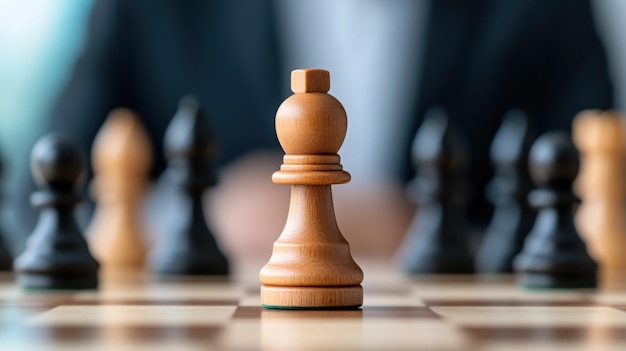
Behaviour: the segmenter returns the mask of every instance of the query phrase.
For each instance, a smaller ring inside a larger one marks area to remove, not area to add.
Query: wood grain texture
[[[284,308],[313,308],[358,307],[363,303],[363,293],[360,284],[363,279],[363,272],[351,257],[349,245],[337,226],[332,199],[331,184],[347,183],[351,176],[342,169],[337,153],[345,137],[347,122],[345,110],[335,98],[325,93],[330,88],[329,73],[321,69],[295,70],[292,74],[292,90],[296,93],[284,101],[277,111],[276,120],[276,130],[280,143],[286,153],[280,170],[274,173],[272,180],[277,184],[292,184],[291,200],[287,221],[282,233],[274,245],[272,257],[260,272],[261,288],[261,304],[267,307]]]
[[[96,211],[87,232],[92,250],[102,265],[104,270],[123,269],[143,269],[147,249],[143,239],[144,235],[139,219],[138,209],[147,186],[147,176],[152,163],[152,150],[147,134],[139,119],[129,109],[117,109],[112,111],[95,139],[92,155],[95,178],[91,185],[91,192],[97,203]]]
[[[135,274],[132,279],[105,281],[98,291],[59,291],[36,292],[17,289],[11,275],[0,275],[0,344],[5,350],[312,350],[623,350],[626,346],[626,314],[624,306],[626,287],[623,275],[614,285],[615,289],[579,290],[525,290],[514,286],[514,276],[449,276],[404,277],[387,265],[365,261],[368,275],[363,287],[365,294],[362,308],[354,310],[273,310],[245,304],[245,300],[258,299],[257,265],[244,264],[236,274],[236,283],[201,277],[184,277],[171,281],[155,280],[145,274]]]
[[[588,110],[582,112],[576,116],[573,126],[574,140],[581,154],[581,172],[576,184],[578,193],[583,201],[578,211],[576,223],[582,235],[588,243],[590,252],[600,264],[603,273],[610,274],[626,270],[626,219],[624,215],[626,211],[626,146],[626,132],[624,122],[624,116],[615,111]]]

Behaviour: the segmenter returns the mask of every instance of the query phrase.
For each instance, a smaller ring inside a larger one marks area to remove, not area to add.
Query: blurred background
[[[51,109],[69,75],[83,40],[90,10],[93,4],[91,0],[79,2],[65,1],[54,2],[46,1],[24,1],[2,0],[0,5],[0,92],[2,99],[0,110],[0,131],[2,154],[6,164],[6,185],[15,184],[24,169],[12,166],[22,163],[24,159],[28,159],[34,141],[44,132],[45,120],[49,118]],[[8,190],[11,186],[2,187]]]
[[[47,130],[47,122],[54,104],[67,80],[84,38],[89,12],[94,2],[90,0],[81,2],[67,1],[25,1],[1,0],[0,5],[0,100],[0,155],[3,164],[2,191],[2,212],[3,231],[8,245],[14,253],[22,250],[25,239],[28,235],[15,219],[17,212],[16,199],[25,196],[25,190],[19,191],[18,187],[24,187],[23,178],[30,177],[29,168],[30,153],[35,141]]]
[[[409,151],[398,151],[396,135],[414,127],[409,119],[398,118],[396,122],[382,123],[399,115],[411,115],[420,75],[411,63],[420,61],[420,51],[411,46],[421,47],[426,40],[411,40],[425,32],[429,1],[338,1],[300,2],[283,0],[250,5],[241,3],[230,6],[246,8],[243,12],[260,14],[255,7],[267,7],[267,20],[278,35],[276,43],[265,43],[255,36],[250,43],[241,38],[209,44],[235,52],[245,44],[266,53],[271,45],[276,45],[278,69],[262,73],[273,76],[279,87],[276,94],[247,99],[246,78],[263,86],[263,77],[253,77],[260,60],[271,60],[271,53],[263,57],[241,50],[242,67],[253,67],[228,81],[224,79],[206,83],[216,85],[214,95],[240,91],[243,106],[259,105],[257,111],[268,111],[269,121],[281,100],[288,95],[289,70],[296,68],[313,66],[331,70],[331,93],[344,103],[350,122],[345,144],[340,152],[345,169],[352,173],[354,186],[362,186],[370,191],[365,193],[337,188],[338,216],[357,216],[364,211],[379,210],[398,214],[401,219],[379,224],[370,231],[393,227],[390,232],[402,232],[413,211],[400,199],[406,175],[398,175]],[[28,161],[31,148],[37,138],[50,129],[53,117],[63,122],[63,114],[73,106],[58,100],[89,99],[89,95],[71,95],[66,89],[74,75],[82,71],[75,66],[82,52],[90,51],[93,56],[108,49],[89,47],[89,43],[99,40],[108,45],[111,40],[103,30],[89,37],[90,14],[96,4],[95,0],[0,0],[0,153],[4,161],[4,207],[6,233],[15,250],[19,250],[28,231],[13,210],[15,201],[27,204],[24,180],[29,178]],[[268,155],[269,162],[249,161],[250,167],[261,169],[263,181],[256,180],[239,163],[257,144],[261,150],[277,142],[263,139],[248,148],[237,149],[238,145],[224,145],[220,148],[226,155],[218,161],[223,173],[223,186],[217,192],[224,204],[214,216],[218,226],[234,221],[231,217],[255,199],[247,189],[269,187],[269,174],[278,167],[280,160]],[[607,56],[609,74],[613,85],[613,106],[619,109],[626,110],[626,0],[591,0],[592,17]],[[150,30],[149,20],[166,7],[131,1],[137,7],[144,6],[145,14],[132,10],[132,5],[127,6],[129,19],[120,19],[124,14],[119,12],[109,32],[120,31],[124,37],[125,23],[136,21]],[[288,189],[281,189],[279,197],[283,205],[275,225],[268,225],[267,236],[275,238],[284,222]],[[213,71],[220,71],[218,59],[209,63],[213,54],[199,42],[192,44],[198,48],[198,59],[208,58],[207,65],[218,65]],[[103,109],[77,110],[97,125],[106,117]],[[99,12],[106,14],[91,19],[93,26],[106,26],[110,4],[103,0]],[[230,18],[220,19],[206,18],[208,29],[215,23],[216,33],[229,28]],[[157,151],[161,148],[158,139],[164,123],[156,123],[151,132]],[[397,239],[388,244],[380,237],[369,246],[386,246],[386,252],[392,251]],[[204,101],[211,117],[219,121],[220,108],[212,108],[211,101]],[[155,32],[164,43],[178,43],[179,39],[167,37],[171,32]],[[204,26],[201,16],[197,21],[177,22],[171,26]],[[70,128],[78,139],[92,139],[94,130],[83,133]],[[173,117],[176,108],[173,101],[161,114]],[[345,232],[366,230],[367,223],[352,228],[350,222]],[[178,86],[182,93],[194,93],[194,85],[186,88],[179,81]],[[570,16],[566,0],[560,10],[563,18]],[[233,104],[221,95],[214,106]],[[146,121],[152,120],[151,112],[139,109]],[[229,125],[213,121],[218,132]],[[264,201],[273,197],[260,191],[257,195]],[[231,247],[243,244],[232,238],[228,239]],[[149,66],[151,61],[144,58],[137,66]],[[66,126],[82,118],[67,117]],[[234,10],[225,5],[219,10],[227,14]],[[359,197],[360,207],[350,206],[355,197]],[[245,133],[256,132],[256,126],[250,125]],[[127,33],[131,42],[138,31]],[[184,50],[178,45],[163,50]],[[145,77],[145,84],[160,84]],[[157,155],[157,169],[164,166]],[[121,58],[134,52],[118,52]],[[373,249],[364,244],[363,253]],[[528,22],[537,20],[529,13]],[[449,6],[455,6],[455,1],[447,1]],[[563,66],[570,59],[564,55]],[[239,195],[243,202],[232,200]],[[77,85],[74,90],[88,89]],[[246,228],[230,228],[235,232]],[[580,35],[572,29],[571,36]],[[491,3],[484,0],[485,9]]]

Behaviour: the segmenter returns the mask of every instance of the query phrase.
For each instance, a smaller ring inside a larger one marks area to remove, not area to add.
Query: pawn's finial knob
[[[328,71],[319,69],[298,69],[291,72],[291,90],[295,93],[309,93],[314,92],[327,93],[330,89],[330,75]]]

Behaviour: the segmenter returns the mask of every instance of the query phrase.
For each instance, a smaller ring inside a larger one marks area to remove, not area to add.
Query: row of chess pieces
[[[513,111],[506,116],[493,142],[491,155],[496,173],[487,191],[496,209],[475,258],[471,255],[469,226],[464,216],[465,189],[464,174],[466,167],[461,135],[442,109],[431,109],[415,137],[413,152],[417,173],[410,189],[419,207],[401,250],[404,269],[410,273],[471,273],[475,271],[498,273],[517,272],[522,285],[550,287],[588,287],[596,285],[597,261],[604,270],[623,270],[626,266],[626,224],[624,220],[624,187],[625,131],[623,117],[613,111],[585,111],[575,118],[573,143],[568,135],[554,131],[534,140],[528,122],[522,112]],[[57,135],[47,135],[37,142],[32,151],[32,173],[40,189],[31,198],[32,204],[40,210],[40,218],[28,241],[26,250],[13,261],[0,244],[0,264],[6,269],[15,268],[20,285],[29,288],[72,289],[97,287],[100,264],[113,269],[141,268],[147,259],[151,269],[159,274],[180,275],[226,275],[230,268],[203,216],[202,193],[215,183],[212,167],[215,149],[207,122],[197,101],[188,97],[183,99],[165,134],[165,145],[168,162],[166,178],[177,196],[180,212],[169,226],[166,235],[158,239],[149,256],[139,233],[137,207],[144,191],[151,158],[149,141],[138,118],[129,110],[119,109],[112,112],[96,138],[92,152],[95,179],[90,187],[98,205],[87,234],[89,245],[74,220],[73,211],[82,198],[77,190],[85,172],[81,151],[69,140]],[[274,177],[276,183],[315,186],[349,182],[349,175],[342,171],[337,153],[345,135],[345,112],[338,102],[326,93],[330,85],[327,71],[310,70],[291,78],[299,110],[283,108],[285,115],[298,110],[303,120],[313,121],[320,105],[333,110],[327,115],[338,116],[337,121],[298,125],[308,128],[303,132],[293,131],[293,116],[286,115],[284,126],[276,123],[280,141],[287,154],[284,164]],[[303,196],[326,202],[326,194],[303,190]],[[580,201],[573,191],[575,179],[577,192],[584,200],[575,218],[574,213]],[[355,264],[353,284],[363,276]],[[311,129],[314,135],[307,147],[305,137]],[[579,177],[579,149],[583,155],[582,171]],[[312,102],[310,96],[323,97],[324,102]],[[266,275],[266,280],[274,284],[277,280]],[[337,261],[355,263],[343,257]]]
[[[462,137],[441,108],[429,111],[415,138],[412,153],[417,172],[410,189],[419,207],[401,249],[401,259],[406,271],[412,273],[516,273],[520,284],[527,287],[582,288],[595,287],[598,283],[598,267],[607,273],[626,270],[626,222],[623,217],[626,212],[624,184],[626,180],[626,133],[624,117],[614,111],[587,110],[580,113],[574,119],[572,139],[566,132],[549,132],[534,140],[529,121],[520,110],[512,110],[506,115],[492,143],[491,156],[494,167],[494,176],[487,188],[487,194],[494,206],[493,215],[474,258],[470,246],[470,228],[464,215],[465,193],[464,175],[466,167]]]
[[[623,255],[610,255],[626,249],[626,228],[621,221],[624,213],[624,120],[614,112],[586,111],[575,117],[574,138],[588,161],[578,186],[588,201],[581,220],[591,251],[581,236],[575,222],[575,213],[581,201],[574,190],[581,165],[580,153],[569,135],[561,131],[548,132],[533,141],[528,119],[519,111],[507,114],[493,142],[491,154],[496,174],[488,189],[496,210],[475,258],[470,247],[471,228],[465,216],[467,192],[465,177],[467,166],[466,147],[458,130],[442,108],[432,108],[426,115],[414,139],[412,155],[417,172],[410,188],[417,205],[417,212],[401,246],[399,257],[405,271],[412,274],[447,274],[483,272],[515,272],[519,285],[532,288],[592,288],[598,285],[598,260],[605,270],[626,268]],[[292,90],[295,94],[283,102],[276,115],[277,135],[286,155],[279,171],[272,178],[275,183],[292,185],[290,209],[285,228],[275,244],[272,256],[261,272],[261,303],[268,308],[355,307],[362,303],[362,272],[350,256],[348,245],[337,227],[330,195],[330,185],[347,183],[350,178],[342,169],[337,153],[346,134],[345,112],[338,101],[327,94],[330,87],[328,72],[317,70],[292,71]],[[612,219],[605,215],[607,206],[612,206],[618,215]]]
[[[38,189],[31,197],[31,204],[40,211],[38,222],[28,239],[25,250],[13,261],[5,248],[0,246],[0,261],[2,269],[15,271],[18,283],[23,287],[33,289],[89,289],[98,287],[100,265],[112,270],[142,270],[146,260],[150,261],[151,269],[160,274],[189,275],[197,274],[226,275],[229,271],[229,262],[220,250],[202,215],[202,196],[206,188],[215,184],[212,164],[215,153],[211,132],[201,107],[194,97],[183,98],[166,131],[164,143],[168,160],[166,177],[179,206],[176,217],[168,224],[168,235],[154,243],[153,253],[149,257],[141,235],[138,207],[147,187],[152,158],[149,139],[138,117],[129,109],[117,109],[111,112],[95,139],[92,151],[92,160],[95,177],[90,186],[91,195],[97,200],[97,207],[86,233],[81,232],[75,220],[75,206],[84,199],[79,190],[86,171],[82,150],[68,137],[57,134],[50,134],[43,137],[34,145],[31,157],[31,170]]]

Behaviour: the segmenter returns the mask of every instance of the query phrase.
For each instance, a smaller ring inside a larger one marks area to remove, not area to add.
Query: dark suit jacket
[[[520,1],[498,0],[432,0],[423,60],[420,93],[416,100],[414,127],[405,137],[405,175],[409,175],[409,152],[411,140],[426,110],[434,105],[445,107],[464,135],[470,147],[471,159],[469,174],[474,196],[469,210],[472,218],[485,221],[490,213],[483,196],[485,184],[492,175],[489,159],[490,144],[505,112],[511,108],[520,108],[526,112],[537,135],[553,129],[570,130],[573,116],[581,110],[591,108],[610,108],[613,104],[613,94],[604,50],[594,26],[589,0],[528,0]]]
[[[98,0],[94,8],[84,49],[50,119],[50,129],[60,130],[77,138],[87,152],[98,129],[109,111],[118,106],[132,107],[143,117],[157,152],[154,175],[163,170],[162,137],[181,95],[194,92],[204,104],[218,140],[221,165],[253,149],[279,147],[273,129],[274,112],[285,95],[290,73],[280,63],[280,50],[271,0],[186,1],[172,0]],[[504,112],[511,107],[522,108],[528,113],[538,132],[559,128],[568,129],[575,113],[582,109],[612,107],[612,92],[604,51],[595,29],[588,0],[438,0],[432,1],[425,40],[420,92],[416,99],[414,125],[400,140],[398,151],[406,154],[407,167],[397,173],[409,175],[409,145],[426,109],[434,105],[445,106],[472,146],[471,181],[479,195],[490,174],[488,148]]]
[[[98,130],[109,112],[116,107],[124,106],[134,109],[143,119],[156,150],[155,174],[164,168],[162,141],[165,130],[176,109],[180,98],[186,94],[194,94],[199,98],[210,119],[220,150],[218,163],[222,164],[252,149],[276,147],[273,122],[275,111],[282,98],[279,80],[288,80],[290,76],[279,73],[280,64],[272,6],[268,0],[253,1],[239,0],[218,1],[138,0],[99,0],[93,9],[84,49],[52,115],[50,128],[78,137],[81,144],[88,150]]]

